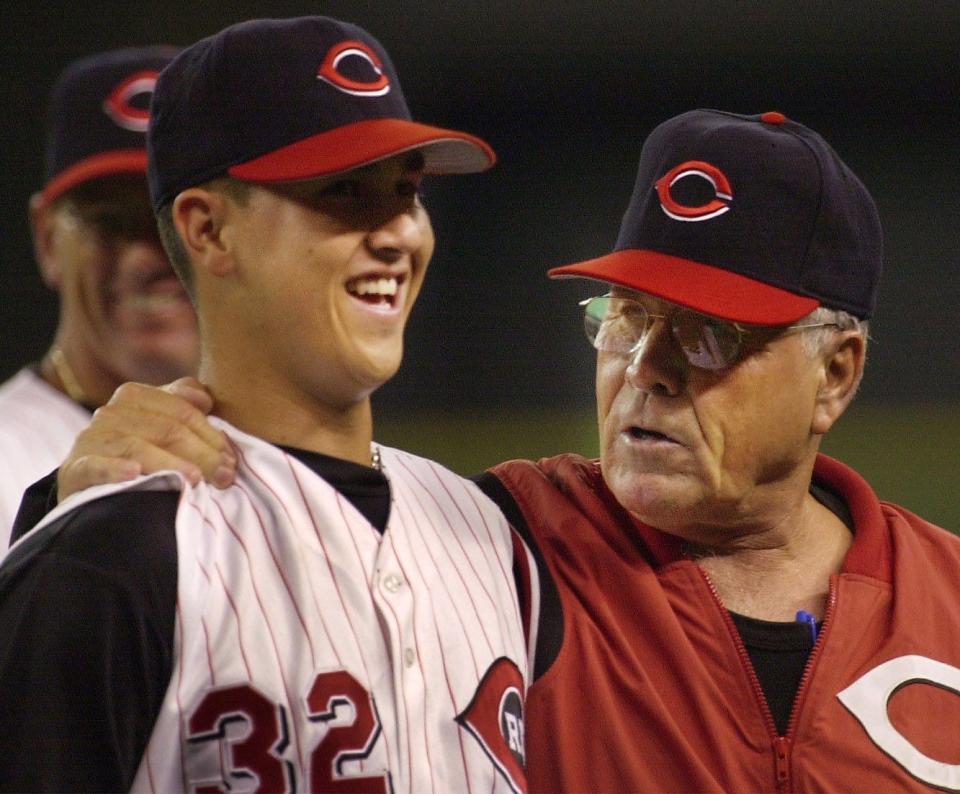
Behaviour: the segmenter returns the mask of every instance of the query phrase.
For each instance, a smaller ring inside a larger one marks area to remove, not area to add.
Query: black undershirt
[[[808,625],[795,622],[770,622],[756,619],[730,612],[760,683],[779,735],[785,735],[796,695],[814,642]]]
[[[385,530],[389,516],[391,498],[388,480],[382,472],[374,468],[319,453],[291,447],[281,446],[284,451],[293,456],[309,467],[338,491],[382,534]]]

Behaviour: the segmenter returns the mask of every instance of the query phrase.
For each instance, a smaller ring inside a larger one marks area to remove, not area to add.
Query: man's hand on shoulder
[[[161,388],[135,383],[126,383],[118,388],[108,403],[96,411],[90,424],[77,438],[67,458],[60,468],[57,481],[58,500],[97,484],[121,482],[162,470],[176,470],[194,484],[204,479],[221,488],[232,483],[236,470],[236,458],[225,435],[208,422],[206,416],[213,408],[213,399],[202,384],[194,378],[182,378]]]

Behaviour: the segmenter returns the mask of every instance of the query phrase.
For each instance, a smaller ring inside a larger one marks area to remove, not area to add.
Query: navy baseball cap
[[[145,48],[130,48],[103,53],[74,62],[60,75],[52,91],[48,109],[48,126],[45,156],[45,184],[41,195],[48,204],[80,183],[119,173],[147,173],[146,137],[150,99],[159,73],[172,59],[178,50],[171,47],[158,46]]]
[[[326,17],[251,20],[230,27],[187,48],[163,71],[154,94],[148,139],[150,196],[157,211],[185,189],[223,175],[250,182],[267,183],[303,180],[341,172],[410,150],[422,152],[426,174],[469,173],[487,169],[496,161],[492,147],[472,135],[413,122],[394,68],[381,44],[360,27]]]
[[[695,110],[665,121],[651,133],[642,150],[636,184],[613,253],[592,260],[550,269],[550,277],[582,276],[645,292],[709,315],[750,324],[786,326],[821,306],[843,310],[865,320],[875,310],[882,258],[882,233],[875,203],[864,186],[819,134],[777,112],[748,116],[712,110]]]

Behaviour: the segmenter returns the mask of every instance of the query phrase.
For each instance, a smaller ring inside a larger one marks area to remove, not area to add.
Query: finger
[[[190,456],[153,445],[137,437],[126,436],[105,442],[102,446],[113,450],[112,460],[132,462],[139,470],[139,474],[151,474],[156,472],[173,470],[183,475],[192,485],[197,485],[203,479],[219,488],[225,488],[232,484],[236,475],[236,456],[225,462],[222,457],[210,460],[203,466],[198,465]]]
[[[93,455],[81,457],[74,461],[63,465],[59,470],[57,480],[57,497],[59,502],[76,492],[96,484],[124,482],[136,478],[141,472],[141,467],[134,461]]]
[[[189,430],[204,444],[226,456],[232,456],[232,449],[225,434],[210,424],[201,408],[183,397],[160,388],[128,382],[117,389],[109,402],[95,413],[93,425],[97,423],[99,413],[111,414],[109,419],[105,417],[100,421],[119,433],[137,434],[163,447],[163,438],[145,435],[140,430],[140,424],[150,415],[158,415],[167,418]],[[199,383],[195,381],[199,388],[183,383],[182,380],[170,385],[181,384],[176,388],[187,390],[202,404],[212,400]],[[201,467],[204,461],[196,460]]]
[[[93,421],[76,439],[66,463],[89,454],[137,461],[145,474],[170,468],[186,473],[198,470],[203,478],[218,485],[224,481],[225,471],[232,477],[238,460],[229,444],[220,449],[211,446],[208,439],[199,436],[188,426],[169,416],[154,413],[132,412],[117,406],[105,406],[96,413]]]
[[[99,484],[122,482],[143,474],[149,474],[160,471],[177,471],[194,486],[202,480],[202,472],[196,465],[164,450],[144,443],[138,439],[126,439],[121,455],[104,455],[98,454],[71,456],[60,469],[58,475],[58,501],[62,500],[74,492]]]
[[[163,390],[170,394],[181,397],[189,402],[200,411],[205,414],[209,414],[213,410],[214,400],[212,396],[203,384],[195,378],[187,376],[179,379],[162,387]]]

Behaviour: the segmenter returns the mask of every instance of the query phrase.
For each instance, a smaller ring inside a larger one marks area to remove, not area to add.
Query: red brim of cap
[[[275,182],[303,180],[341,172],[372,163],[404,152],[417,150],[423,155],[425,162],[424,172],[432,175],[473,173],[488,169],[496,162],[496,156],[492,148],[482,140],[468,134],[399,119],[371,119],[343,126],[296,142],[226,170],[229,175],[240,180],[256,182]]]
[[[547,272],[551,278],[582,277],[594,279],[650,294],[708,315],[747,324],[779,326],[792,323],[807,315],[821,304],[816,299],[802,296],[714,266],[649,250],[627,249],[595,259],[551,269]]]
[[[46,184],[41,193],[44,203],[49,204],[71,189],[83,183],[111,175],[126,173],[145,174],[147,169],[147,154],[145,150],[134,149],[103,152],[77,162],[57,175]]]

